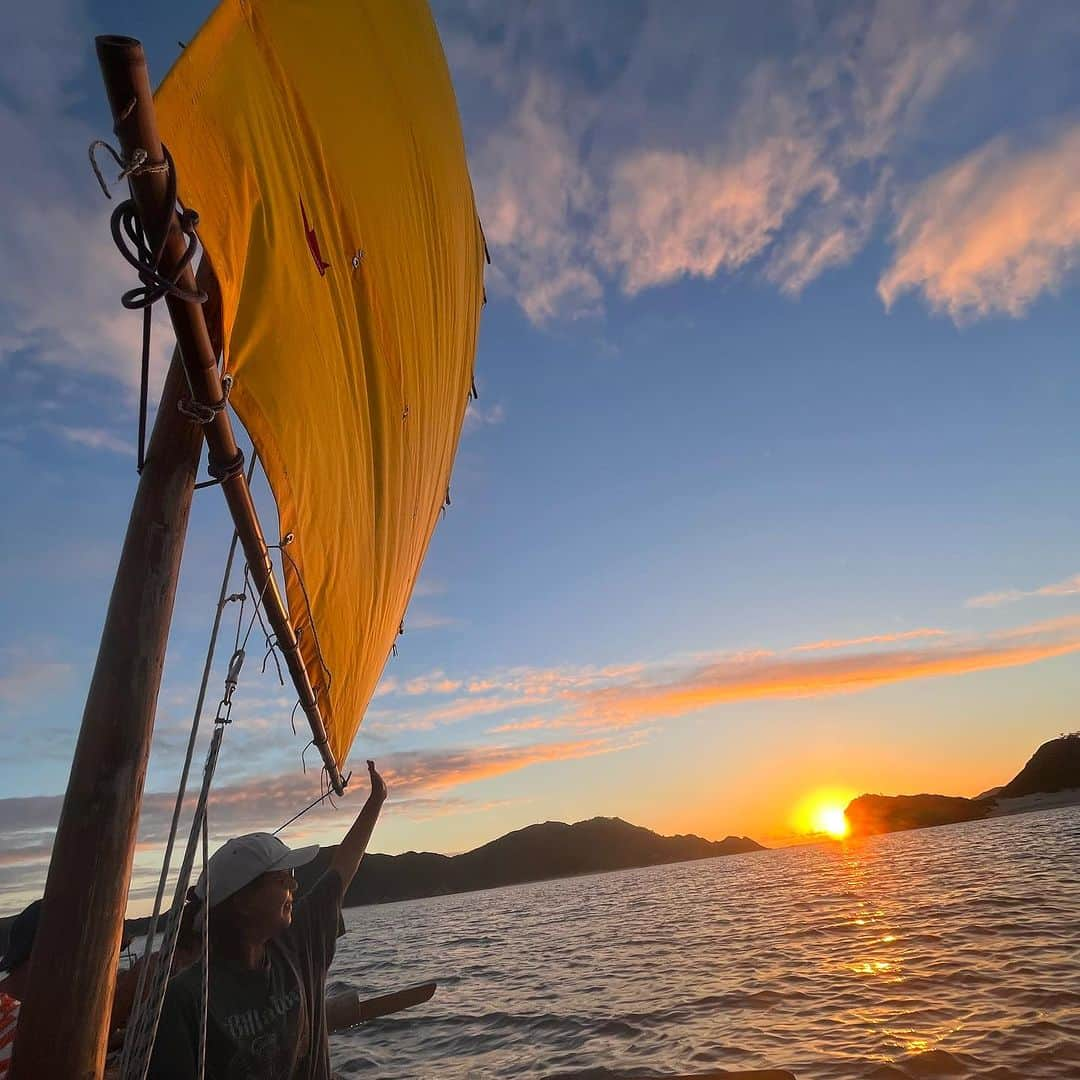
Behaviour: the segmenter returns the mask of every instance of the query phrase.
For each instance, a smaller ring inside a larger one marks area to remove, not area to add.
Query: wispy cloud
[[[1063,580],[1029,590],[1011,589],[983,594],[966,600],[966,606],[970,608],[991,608],[1030,598],[1061,597],[1080,594],[1080,573]]]
[[[390,676],[384,675],[379,682],[373,695],[373,699],[388,696],[398,692],[400,685],[399,680],[394,676]]]
[[[836,188],[836,179],[821,165],[819,152],[810,140],[768,135],[734,160],[719,156],[715,159],[678,151],[644,151],[618,162],[611,177],[608,215],[595,247],[602,266],[618,274],[624,291],[630,295],[684,276],[712,277],[721,271],[736,271],[763,252],[793,209],[811,193],[824,194]]]
[[[783,24],[790,43],[782,53],[762,48],[750,13],[723,18],[700,8],[690,18],[680,6],[597,4],[585,15],[580,5],[538,5],[519,8],[480,2],[440,19],[464,110],[478,181],[478,198],[494,260],[492,286],[512,295],[535,323],[600,312],[607,284],[614,281],[629,295],[688,276],[708,278],[752,268],[793,296],[828,269],[846,263],[865,245],[893,187],[894,163],[952,82],[994,54],[1011,9],[918,0],[899,5],[885,1],[830,7],[781,6],[768,17]]]
[[[133,457],[135,453],[134,445],[105,429],[93,427],[75,427],[60,425],[49,425],[50,429],[71,443],[94,450],[102,450]]]
[[[845,639],[828,639],[796,646],[792,651],[797,652],[836,650],[873,644],[882,644],[949,636],[947,631],[935,628],[921,628],[902,632],[877,634]]]
[[[463,809],[466,800],[447,794],[465,786],[538,765],[617,752],[635,744],[634,740],[589,737],[557,742],[540,742],[522,746],[489,746],[401,752],[384,756],[378,763],[391,791],[392,808],[419,820]],[[0,884],[7,899],[4,907],[16,910],[43,888],[52,838],[61,809],[62,796],[0,799]],[[297,770],[214,788],[211,821],[215,845],[233,834],[271,830],[312,797],[313,777]],[[139,852],[132,888],[132,899],[147,899],[157,872],[155,866],[168,832],[175,795],[165,792],[150,792],[144,797],[139,829]],[[366,788],[361,784],[347,794],[340,814],[312,813],[291,827],[286,839],[296,844],[331,833],[334,841],[347,824],[349,813],[357,810]]]
[[[538,730],[619,728],[682,717],[698,711],[748,701],[787,700],[866,692],[900,682],[963,675],[1020,666],[1080,651],[1080,616],[1071,616],[982,635],[963,634],[933,627],[812,642],[777,651],[762,649],[596,668],[516,669],[451,680],[462,685],[442,701],[416,708],[401,691],[393,704],[393,723],[396,730],[425,730],[498,717],[487,733],[504,735]]]
[[[448,703],[409,713],[395,715],[394,726],[397,731],[426,731],[442,726],[493,715],[548,702],[550,698],[541,694],[528,695],[515,693],[510,693],[497,696],[467,696],[455,699]]]
[[[425,675],[415,677],[405,682],[401,688],[403,693],[410,696],[445,695],[459,690],[462,686],[461,680],[448,678],[443,671],[436,671]]]
[[[524,731],[533,731],[552,726],[552,719],[548,716],[535,716],[526,719],[504,723],[489,729],[489,734],[505,734]]]
[[[919,291],[933,309],[949,314],[957,323],[999,312],[1019,317],[1042,293],[1057,291],[1080,257],[1080,126],[1074,123],[1040,146],[1023,148],[1004,138],[997,138],[958,163],[925,181],[904,199],[895,233],[896,257],[879,282],[879,293],[888,307],[907,291]]]
[[[473,747],[456,750],[417,751],[394,754],[384,759],[390,784],[399,795],[408,796],[421,792],[439,791],[491,778],[539,764],[590,757],[624,750],[630,743],[596,737],[557,742],[542,742],[519,746]]]
[[[1017,628],[1005,634],[928,645],[920,649],[890,649],[807,659],[780,656],[744,661],[722,659],[689,670],[667,680],[639,680],[577,694],[569,720],[578,725],[614,727],[683,716],[711,707],[751,700],[808,698],[862,692],[910,680],[962,675],[1024,665],[1080,651],[1080,617]]]
[[[442,595],[447,592],[447,587],[445,583],[440,581],[430,580],[425,578],[418,582],[413,591],[413,598],[425,598]]]
[[[575,693],[628,678],[644,670],[640,663],[603,666],[528,668],[517,667],[470,677],[461,676],[446,680],[442,672],[420,678],[418,684],[430,692],[433,687],[451,682],[459,684],[448,700],[418,706],[410,701],[409,683],[397,683],[387,697],[393,697],[393,726],[396,731],[424,731],[477,719],[528,711],[531,717],[541,708],[564,703]],[[491,731],[507,732],[539,727],[538,723],[522,724],[523,717],[519,714]],[[378,726],[389,713],[385,705],[369,713],[369,720]]]
[[[93,31],[83,4],[75,0],[53,0],[42,4],[24,5],[0,42],[0,134],[5,150],[0,192],[6,211],[0,219],[0,273],[5,283],[0,299],[0,360],[19,356],[35,364],[105,376],[135,389],[139,379],[140,317],[120,307],[119,294],[133,283],[132,273],[112,246],[107,223],[108,209],[87,166],[86,149],[91,139],[109,132],[96,131],[75,116],[78,100],[72,88],[86,68]],[[159,334],[154,354],[155,386],[167,363],[166,336]]]
[[[53,691],[66,683],[74,668],[69,662],[55,661],[24,649],[0,649],[0,703],[9,706],[23,705],[46,690]]]
[[[462,620],[458,617],[440,613],[422,610],[408,612],[405,622],[406,630],[419,631],[449,628],[462,625]]]
[[[476,401],[470,400],[466,411],[463,429],[465,433],[470,433],[486,427],[501,425],[505,419],[505,409],[501,403],[496,402],[486,407]]]
[[[513,113],[482,142],[474,172],[487,240],[498,253],[489,275],[494,288],[514,293],[529,317],[537,323],[559,316],[572,318],[598,311],[603,291],[597,273],[588,263],[581,239],[568,224],[577,216],[589,215],[595,197],[594,182],[581,159],[575,136],[563,120],[582,103],[568,101],[566,91],[553,80],[534,70],[528,75]]]

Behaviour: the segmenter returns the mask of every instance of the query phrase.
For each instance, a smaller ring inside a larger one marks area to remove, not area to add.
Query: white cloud
[[[406,617],[406,630],[412,630],[417,631],[447,628],[462,625],[462,619],[453,616],[432,612],[418,610],[410,611]]]
[[[739,27],[755,38],[749,14],[651,4],[640,18],[620,4],[599,5],[587,21],[575,18],[580,9],[472,4],[467,33],[455,26],[446,41],[456,79],[467,84],[465,113],[480,207],[494,261],[493,286],[513,295],[534,323],[600,312],[606,283],[615,282],[629,295],[679,279],[754,271],[794,296],[825,271],[850,261],[866,243],[894,185],[894,161],[957,76],[986,61],[1012,8],[1004,4],[992,12],[962,0],[945,6],[925,0],[900,4],[880,0],[827,11],[793,5],[769,15],[795,37],[785,55],[751,43],[743,56]],[[473,84],[489,88],[508,109],[490,110]]]
[[[129,456],[135,455],[134,445],[105,429],[92,427],[76,427],[60,425],[47,425],[51,429],[71,443],[94,450],[102,450]]]
[[[48,0],[5,10],[6,27],[0,46],[0,145],[4,146],[4,167],[0,174],[0,198],[5,208],[0,220],[0,274],[5,284],[0,296],[0,364],[18,354],[32,363],[116,379],[131,390],[138,385],[142,316],[120,308],[119,294],[137,282],[113,246],[108,229],[109,206],[102,197],[88,166],[86,151],[91,139],[109,132],[95,130],[74,116],[73,82],[86,71],[92,33],[82,4],[75,0]],[[160,382],[169,356],[166,334],[158,333],[153,357],[155,384]]]
[[[595,196],[593,181],[580,158],[580,149],[563,119],[573,106],[556,84],[535,72],[529,78],[513,116],[486,140],[473,166],[486,238],[498,254],[488,276],[494,288],[513,292],[530,318],[539,323],[556,316],[576,317],[597,311],[603,290],[595,273],[585,262],[585,254],[575,230],[566,227],[577,215],[589,215]]]
[[[979,595],[968,600],[966,606],[972,608],[990,608],[1030,598],[1062,597],[1080,594],[1080,573],[1063,580],[1029,590],[1011,589]]]
[[[486,407],[475,401],[470,400],[466,411],[463,430],[466,435],[487,426],[495,426],[503,423],[505,419],[505,409],[501,403],[496,402]],[[419,593],[414,591],[414,595],[420,595]]]
[[[608,215],[595,247],[601,264],[618,274],[624,291],[629,294],[685,276],[713,277],[720,271],[736,271],[765,250],[793,208],[815,190],[822,192],[835,187],[835,178],[822,167],[813,144],[782,137],[765,139],[736,161],[708,161],[691,154],[669,151],[644,151],[619,161],[612,175]]]

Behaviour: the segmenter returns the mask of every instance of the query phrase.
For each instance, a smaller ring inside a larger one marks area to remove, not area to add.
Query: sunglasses
[[[294,871],[289,869],[267,871],[262,878],[279,882],[283,882],[295,885],[297,880]]]

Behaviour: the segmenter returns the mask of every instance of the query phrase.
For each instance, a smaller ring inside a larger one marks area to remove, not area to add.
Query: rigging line
[[[204,909],[204,916],[202,940],[202,968],[199,1037],[198,1070],[198,1080],[205,1080],[206,1070],[206,1052],[208,1020],[209,974],[209,907],[208,902]],[[202,823],[202,851],[203,873],[205,877],[207,902],[210,895],[210,882],[208,816],[204,811]]]
[[[243,623],[244,611],[247,600],[247,588],[245,579],[245,586],[239,594],[240,607],[237,619],[236,629],[234,637],[234,642],[233,655],[240,651],[240,636]],[[246,576],[246,564],[245,566],[245,578]]]
[[[140,365],[140,385],[138,427],[137,473],[141,474],[145,465],[147,416],[148,412],[148,391],[150,360],[151,336],[152,327],[149,306],[144,311],[142,333],[142,349]]]
[[[249,591],[255,606],[242,642],[239,646],[240,651],[246,651],[247,646],[256,618],[260,620],[260,625],[264,627],[261,618],[260,609],[265,592],[269,585],[270,581],[269,575],[257,595],[250,580],[250,565],[246,563],[244,574],[245,589]]]
[[[333,675],[325,661],[317,628],[313,615],[309,595],[302,575],[295,561],[287,549],[287,543],[283,542],[276,546],[283,558],[287,559],[300,587],[307,611],[307,625],[311,628],[317,657],[325,677],[326,682],[325,691],[329,693],[333,679]]]
[[[155,938],[181,813],[193,757],[223,614],[227,604],[237,599],[237,594],[228,595],[228,587],[239,539],[238,533],[234,530],[229,547],[197,699],[194,709],[191,729],[175,802],[151,919],[148,925],[144,956],[150,952]],[[134,998],[134,1011],[142,1007],[149,965],[147,960],[141,968]],[[250,480],[255,464],[254,456],[247,476]]]
[[[234,531],[229,548],[198,695],[194,709],[186,754],[183,764],[160,876],[153,909],[147,932],[147,945],[144,953],[149,951],[155,939],[174,846],[198,733],[224,609],[233,597],[227,595],[228,584],[231,574],[238,542],[238,534]],[[145,991],[148,964],[144,963],[140,971],[135,994],[135,1003],[141,1003]]]
[[[326,775],[327,791],[327,798],[332,808],[336,810],[338,805],[334,802],[333,794],[334,796],[332,785],[330,781],[329,773],[324,764],[323,771]]]
[[[129,1021],[120,1070],[123,1080],[146,1080],[167,984],[171,971],[182,911],[194,860],[200,829],[205,818],[207,804],[227,721],[216,722],[204,766],[203,780],[187,840],[184,856],[177,879],[174,895],[157,961],[153,966],[151,990],[143,1008]]]
[[[288,820],[276,829],[272,835],[276,836],[287,827],[316,806],[323,802],[329,797],[329,793],[324,793],[315,799],[301,810],[288,819]]]
[[[266,659],[272,654],[274,658],[280,685],[285,686],[277,654],[276,639],[269,633],[260,609],[264,593],[270,582],[268,577],[256,601],[254,611],[242,647],[245,651],[252,630],[256,616],[268,648],[267,653],[264,657],[262,670],[265,672]],[[255,599],[254,589],[245,573],[245,586],[250,589],[253,599]]]

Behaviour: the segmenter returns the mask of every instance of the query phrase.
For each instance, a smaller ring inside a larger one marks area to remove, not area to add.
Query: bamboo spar
[[[195,401],[208,407],[224,398],[214,347],[201,306],[169,295],[166,300],[178,343],[165,385],[131,513],[103,630],[53,849],[40,921],[14,1047],[15,1080],[98,1080],[103,1072],[118,957],[154,716],[202,437],[206,438],[212,467],[236,461],[239,453],[228,415],[223,409],[201,429],[177,412],[177,404],[189,389]],[[266,614],[288,666],[335,792],[345,788],[325,734],[320,710],[280,593],[243,470],[223,481],[224,493]],[[151,164],[163,158],[142,44],[127,37],[99,37],[97,52],[123,156],[130,161],[136,148],[145,150]],[[152,169],[131,177],[131,187],[152,248],[160,242],[167,177]],[[171,207],[161,273],[170,275],[187,245]],[[188,267],[177,278],[181,288],[194,291],[196,277]]]
[[[204,428],[211,474],[226,474],[221,486],[242,545],[254,586],[290,673],[334,792],[344,794],[344,783],[326,735],[321,710],[285,604],[275,578],[273,566],[244,472],[240,453],[227,409],[220,408]],[[139,149],[145,150],[151,163],[163,158],[145,57],[141,43],[128,37],[104,36],[96,38],[99,62],[122,153],[126,161]],[[212,347],[202,306],[168,295],[166,301],[191,388],[193,401],[208,408],[224,401],[225,394],[217,362],[217,350]],[[131,176],[132,192],[144,223],[159,221],[168,178],[161,172],[145,171]],[[167,251],[170,257],[177,260],[187,244],[173,212]],[[194,275],[186,268],[177,281],[183,289],[194,287]],[[149,236],[152,245],[159,237]]]

